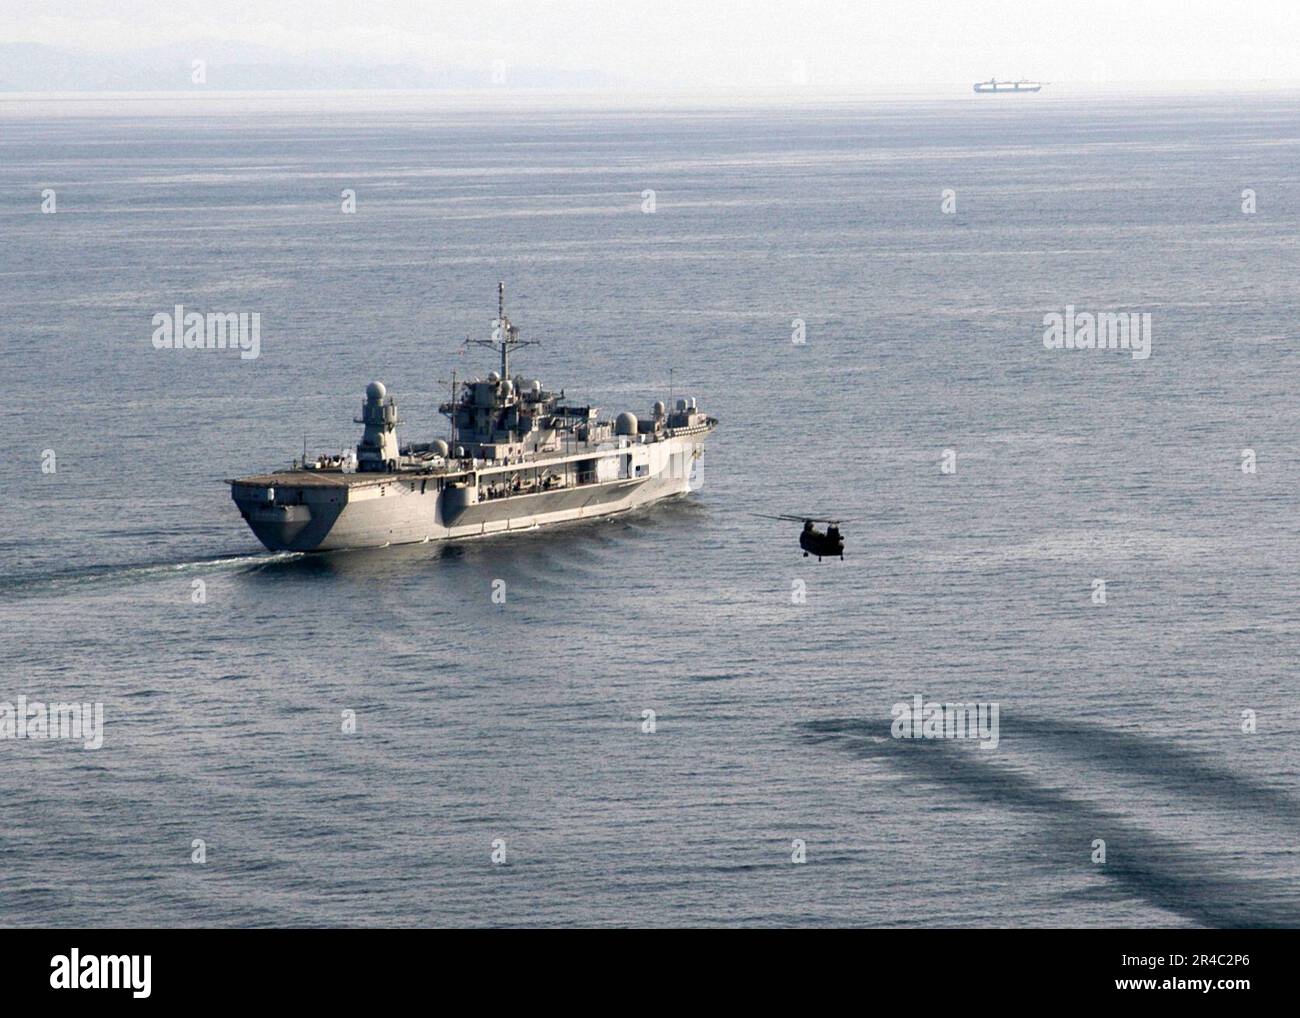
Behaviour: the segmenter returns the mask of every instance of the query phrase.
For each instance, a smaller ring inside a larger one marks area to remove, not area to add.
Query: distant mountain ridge
[[[286,53],[270,47],[215,42],[186,44],[105,54],[34,43],[0,43],[0,91],[172,91],[202,88],[243,91],[333,89],[451,89],[484,88],[500,83],[513,88],[596,88],[621,84],[618,78],[599,72],[567,72],[506,65],[504,82],[494,82],[492,66],[428,68],[407,61],[388,63],[365,61],[345,54],[325,51],[302,55]],[[194,60],[205,61],[206,84],[196,84],[191,81]]]

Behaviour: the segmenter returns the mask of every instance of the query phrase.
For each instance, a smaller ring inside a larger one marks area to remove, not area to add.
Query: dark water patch
[[[1300,825],[1300,799],[1282,789],[1230,771],[1201,754],[1172,744],[1170,740],[1083,722],[1069,722],[1008,713],[1002,719],[1002,738],[1014,740],[1022,732],[1042,741],[1052,754],[1064,752],[1107,768],[1116,768],[1137,773],[1147,780],[1164,786],[1185,799],[1195,799],[1223,808],[1258,811],[1269,817]]]
[[[945,740],[904,740],[891,738],[888,724],[857,719],[826,719],[801,724],[805,738],[816,743],[827,744],[858,757],[885,762],[914,779],[928,782],[958,800],[974,800],[1013,812],[1033,812],[1051,849],[1059,854],[1058,865],[1082,871],[1089,867],[1127,892],[1206,926],[1227,928],[1300,927],[1300,889],[1292,883],[1272,879],[1252,878],[1224,868],[1216,857],[1190,849],[1113,814],[1035,782],[1030,775],[980,760],[977,747],[955,745]],[[1093,839],[1106,841],[1106,863],[1095,866],[1088,860]]]

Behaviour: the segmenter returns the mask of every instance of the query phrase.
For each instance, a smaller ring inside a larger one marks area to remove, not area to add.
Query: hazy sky
[[[1300,79],[1300,2],[1231,3],[1215,0],[867,0],[858,3],[827,0],[576,0],[388,0],[373,4],[349,0],[107,0],[88,2],[0,0],[0,39],[106,52],[212,41],[263,44],[292,55],[327,50],[357,61],[411,63],[433,68],[490,69],[493,63],[568,72],[594,71],[623,80],[631,87],[870,87],[886,83],[970,82],[980,78],[1026,76],[1057,82]]]

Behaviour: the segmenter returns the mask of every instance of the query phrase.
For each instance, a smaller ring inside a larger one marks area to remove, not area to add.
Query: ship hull
[[[466,499],[462,490],[442,487],[423,478],[392,475],[376,481],[356,480],[334,486],[294,491],[291,484],[279,483],[280,497],[300,504],[268,504],[256,495],[257,488],[235,485],[231,494],[250,528],[264,546],[273,551],[319,552],[471,538],[606,516],[635,509],[688,492],[699,486],[698,457],[702,442],[678,438],[664,445],[658,469],[641,477],[617,478],[602,482],[486,500]]]

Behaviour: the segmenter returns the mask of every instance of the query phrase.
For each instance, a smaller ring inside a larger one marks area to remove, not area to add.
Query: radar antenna
[[[498,284],[498,318],[493,324],[492,338],[487,340],[469,340],[472,344],[482,346],[499,352],[501,359],[501,376],[503,380],[510,378],[509,369],[509,358],[511,349],[518,346],[537,345],[537,341],[525,341],[518,338],[519,329],[510,323],[505,311],[504,296],[505,284],[502,280]]]

